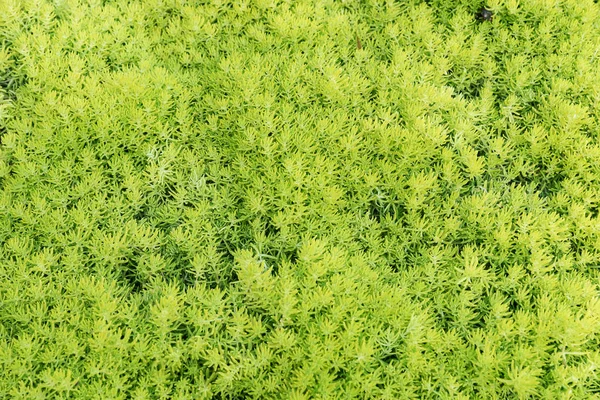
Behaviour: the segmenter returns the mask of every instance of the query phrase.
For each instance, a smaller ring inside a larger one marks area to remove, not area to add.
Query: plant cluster
[[[600,213],[600,6],[591,0],[406,0],[2,0],[0,8],[0,398],[23,399],[423,399],[520,398],[583,399],[600,397]],[[484,21],[476,15],[483,5],[494,17]]]

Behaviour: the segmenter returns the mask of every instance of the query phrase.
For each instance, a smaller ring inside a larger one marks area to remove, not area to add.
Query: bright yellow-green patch
[[[0,398],[101,399],[507,399],[512,398],[585,399],[599,397],[600,333],[599,267],[600,254],[600,6],[593,0],[366,0],[2,0],[0,10]],[[494,13],[491,21],[476,18],[483,5]]]

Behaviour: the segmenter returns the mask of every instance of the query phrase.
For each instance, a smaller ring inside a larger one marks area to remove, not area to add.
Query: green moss
[[[6,0],[0,3],[0,367],[0,398],[202,399],[597,398],[600,330],[599,269],[600,261],[600,80],[600,7],[592,0],[398,1],[157,1]],[[480,21],[475,14],[484,5],[495,14],[491,21]]]

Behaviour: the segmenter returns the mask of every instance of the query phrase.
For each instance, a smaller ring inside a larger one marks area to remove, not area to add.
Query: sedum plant
[[[0,7],[0,397],[14,399],[561,399],[599,399],[600,302],[598,294],[600,255],[600,80],[600,7],[593,0],[427,0],[298,0],[186,1],[174,0],[3,0]],[[477,18],[483,5],[494,18]]]

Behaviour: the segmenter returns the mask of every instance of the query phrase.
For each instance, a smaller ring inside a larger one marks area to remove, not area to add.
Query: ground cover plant
[[[247,0],[1,0],[0,17],[0,398],[21,399],[579,399],[600,398],[600,303],[598,295],[600,256],[600,8],[593,0],[405,0]]]

